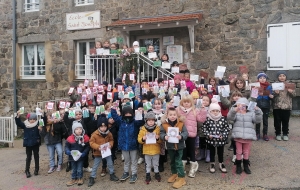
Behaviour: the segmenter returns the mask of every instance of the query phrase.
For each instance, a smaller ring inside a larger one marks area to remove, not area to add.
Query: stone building
[[[24,106],[26,110],[34,110],[37,101],[44,101],[66,97],[69,87],[81,81],[75,74],[76,66],[83,60],[82,58],[94,44],[95,40],[105,41],[117,37],[124,39],[123,43],[132,44],[136,39],[144,42],[148,39],[157,40],[160,52],[167,52],[167,45],[163,45],[163,37],[174,36],[174,45],[181,45],[183,62],[188,64],[192,72],[198,74],[200,69],[206,71],[212,75],[218,66],[226,66],[228,74],[238,72],[239,66],[247,65],[252,81],[260,70],[267,72],[271,81],[275,81],[276,70],[268,69],[268,50],[267,46],[268,36],[268,25],[295,22],[300,22],[300,0],[294,0],[194,0],[125,0],[121,1],[111,0],[57,0],[53,1],[37,0],[18,0],[16,4],[16,73],[17,107]],[[13,54],[12,50],[13,28],[13,12],[11,0],[1,0],[0,25],[0,83],[1,87],[0,114],[5,115],[13,112]],[[299,67],[290,70],[286,64],[283,68],[288,71],[288,78],[296,83],[297,96],[300,96],[300,86]],[[72,19],[84,12],[93,12],[94,18],[88,19],[93,21],[93,25],[84,22],[80,25],[73,24]],[[182,17],[187,14],[198,14],[198,19],[187,19],[190,23],[181,22]],[[159,18],[153,23],[138,24],[144,17]],[[300,104],[299,97],[294,99],[293,110],[300,110]],[[127,24],[123,26],[114,24],[122,22],[128,23],[128,19],[134,19],[134,25]],[[296,65],[300,66],[300,62],[298,58]],[[170,19],[167,15],[171,15],[175,20]]]

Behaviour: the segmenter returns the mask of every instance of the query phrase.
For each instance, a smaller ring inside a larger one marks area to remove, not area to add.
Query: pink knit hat
[[[217,110],[221,111],[221,108],[219,104],[218,105],[218,100],[216,98],[212,98],[211,101],[211,103],[208,110],[209,112],[213,110]]]
[[[181,80],[181,78],[180,74],[177,74],[174,76],[174,80],[178,80],[177,79]]]

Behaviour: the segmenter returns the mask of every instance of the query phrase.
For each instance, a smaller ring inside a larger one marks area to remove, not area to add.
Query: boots
[[[242,173],[241,160],[236,160],[236,174],[241,174]]]
[[[204,160],[205,158],[205,149],[200,149],[200,160]]]
[[[210,161],[210,150],[207,149],[206,152],[206,160],[205,158],[206,163],[209,163]]]
[[[160,155],[159,162],[159,172],[163,172],[164,170],[164,161],[165,157],[164,159],[165,156],[164,155]]]
[[[190,164],[191,163],[190,171],[188,175],[189,177],[194,178],[195,176],[195,174],[198,169],[198,162],[197,161],[193,162],[191,160]]]
[[[89,187],[93,186],[95,182],[93,177],[90,177],[89,180],[88,187]]]
[[[30,172],[31,171],[27,170],[25,172],[27,178],[30,178],[31,176]]]
[[[35,168],[34,174],[35,176],[38,175],[39,168]]]
[[[151,178],[150,173],[146,173],[145,183],[148,184],[151,182]]]
[[[178,177],[178,175],[176,174],[171,174],[173,175],[168,178],[168,183],[174,183]]]
[[[182,178],[178,178],[174,184],[173,183],[173,188],[176,188],[177,189],[183,186],[184,185],[186,185],[186,182],[184,177]]]
[[[186,164],[187,164],[187,160],[182,160],[183,165],[183,169],[186,174],[185,168]]]
[[[251,174],[251,172],[249,168],[250,165],[249,160],[244,159],[243,161],[243,165],[245,173],[247,174]]]

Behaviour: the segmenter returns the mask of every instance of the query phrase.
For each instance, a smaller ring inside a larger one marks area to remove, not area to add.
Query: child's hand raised
[[[144,142],[147,138],[146,134],[144,137],[143,135],[143,137]]]

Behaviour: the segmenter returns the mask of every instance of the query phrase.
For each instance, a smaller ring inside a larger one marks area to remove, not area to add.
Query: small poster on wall
[[[177,61],[178,63],[182,63],[183,61],[183,49],[182,45],[170,45],[172,46],[167,46],[167,53],[169,56],[169,62],[172,63],[173,61]]]
[[[164,36],[163,39],[163,45],[173,45],[174,43],[174,36]]]

